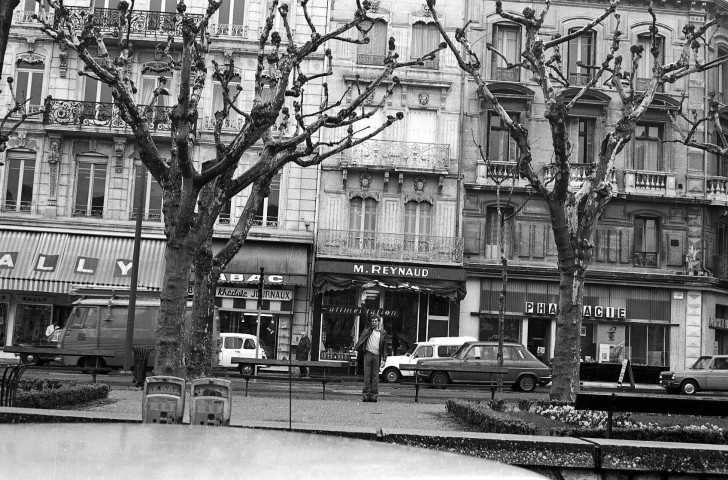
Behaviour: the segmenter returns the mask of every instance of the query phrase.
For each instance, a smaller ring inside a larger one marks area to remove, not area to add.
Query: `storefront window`
[[[0,347],[5,346],[6,339],[6,335],[8,312],[8,303],[0,303]]]
[[[498,336],[498,318],[481,318],[479,330],[479,340],[497,340]],[[520,341],[520,332],[521,320],[519,319],[506,318],[504,325],[504,340],[518,342]]]
[[[395,355],[403,355],[411,350],[417,339],[417,322],[418,316],[419,294],[410,292],[401,292],[395,293],[385,292],[384,301],[384,325],[387,332],[391,337],[391,350],[388,354]]]
[[[356,322],[358,315],[352,312],[346,311],[342,313],[327,311],[328,307],[339,306],[356,308],[358,300],[355,289],[351,289],[340,292],[328,292],[324,294],[322,308],[323,316],[320,345],[321,349],[328,354],[338,354],[349,352],[353,347],[356,341]]]
[[[626,350],[626,356],[633,364],[652,365],[669,365],[668,331],[668,327],[663,325],[639,324],[631,324],[627,325],[625,342]]]
[[[449,336],[449,318],[450,304],[449,299],[442,297],[430,294],[428,304],[428,321],[427,338],[438,337],[444,337]]]
[[[261,347],[265,351],[266,357],[274,359],[278,358],[279,348],[278,335],[279,315],[265,314],[260,314],[260,330],[257,326],[258,315],[254,313],[221,310],[219,313],[221,333],[242,333],[259,336]]]
[[[14,340],[14,344],[33,342],[38,341],[45,337],[45,330],[52,322],[52,305],[42,304],[18,304],[16,311],[16,322]]]

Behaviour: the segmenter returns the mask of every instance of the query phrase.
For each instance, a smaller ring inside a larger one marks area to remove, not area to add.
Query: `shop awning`
[[[11,231],[0,231],[0,290],[11,291],[39,291],[53,293],[70,293],[71,285],[94,285],[127,288],[131,286],[131,270],[134,238],[85,235],[62,233]],[[148,290],[160,290],[163,275],[165,242],[161,240],[142,239],[140,246],[140,266],[138,280],[138,288]]]
[[[246,242],[224,270],[219,283],[257,283],[257,280],[250,281],[251,276],[260,275],[260,269],[264,268],[265,283],[272,283],[282,285],[295,285],[304,286],[308,284],[307,265],[308,256],[307,251],[308,246],[303,244],[286,244]],[[215,241],[212,248],[215,254],[224,247],[225,243],[221,241]]]
[[[328,261],[319,261],[316,265],[316,272],[314,278],[314,295],[334,290],[344,290],[357,287],[370,288],[378,287],[387,289],[430,293],[457,301],[462,300],[466,294],[466,273],[462,267],[449,267],[414,265],[406,265]]]

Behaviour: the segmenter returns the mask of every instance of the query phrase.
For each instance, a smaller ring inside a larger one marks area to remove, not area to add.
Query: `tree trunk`
[[[195,268],[193,294],[192,325],[190,334],[189,355],[187,365],[187,378],[196,378],[210,376],[213,357],[216,351],[216,338],[213,338],[213,333],[215,288],[217,281],[218,269],[213,269],[213,258],[211,246],[211,237],[195,251],[194,264]]]
[[[194,255],[194,249],[187,244],[174,240],[168,240],[165,252],[165,270],[164,275],[165,281],[161,297],[160,313],[156,338],[156,355],[154,371],[156,375],[167,375],[185,378],[186,373],[185,364],[185,320],[190,317],[187,307],[188,287],[192,262]]]
[[[559,306],[557,320],[556,337],[550,399],[573,402],[579,389],[580,347],[581,341],[582,305],[585,276],[583,272],[571,275],[562,271],[559,286]]]

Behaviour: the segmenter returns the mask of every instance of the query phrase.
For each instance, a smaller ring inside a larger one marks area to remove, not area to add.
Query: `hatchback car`
[[[437,385],[443,385],[449,383],[492,383],[490,374],[478,371],[498,366],[497,360],[498,342],[492,341],[466,342],[449,358],[427,360],[423,359],[419,364],[424,367],[432,368],[432,371],[418,372],[419,380]],[[515,389],[527,392],[533,391],[537,385],[547,385],[551,380],[551,369],[539,360],[523,345],[509,342],[503,344],[503,367],[507,369],[507,373],[503,375],[503,384],[510,385]],[[466,372],[449,371],[453,369],[458,370],[473,370]]]
[[[701,356],[689,369],[673,371],[662,372],[660,378],[660,385],[669,393],[682,393],[688,395],[692,395],[702,390],[728,390],[728,355],[716,355],[712,356]]]

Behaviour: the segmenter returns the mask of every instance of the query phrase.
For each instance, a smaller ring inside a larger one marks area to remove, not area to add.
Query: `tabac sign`
[[[622,320],[626,319],[626,308],[606,307],[602,306],[584,305],[582,308],[582,315],[586,318],[601,318]],[[526,302],[525,313],[528,314],[555,316],[558,312],[558,304],[551,303]]]

